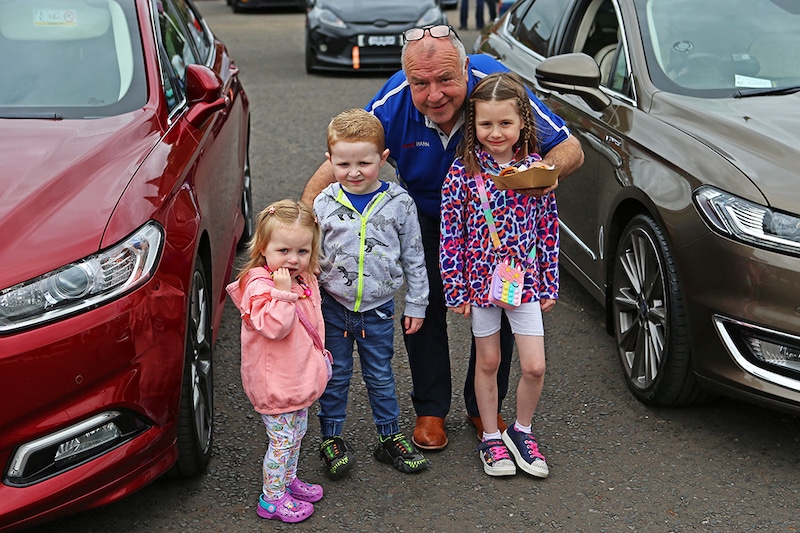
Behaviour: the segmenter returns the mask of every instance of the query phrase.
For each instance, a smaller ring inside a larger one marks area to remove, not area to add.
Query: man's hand
[[[548,187],[544,188],[535,188],[519,189],[515,189],[515,192],[525,195],[530,196],[543,196],[557,189],[559,184],[558,179],[554,184]]]
[[[575,137],[571,136],[564,141],[553,147],[537,165],[541,166],[557,168],[560,170],[558,179],[554,185],[544,188],[515,189],[515,192],[530,196],[543,196],[552,192],[558,188],[560,180],[564,179],[576,170],[583,164],[584,158],[584,154],[579,141]]]
[[[314,199],[322,190],[330,184],[335,182],[333,168],[329,161],[325,160],[320,166],[316,172],[309,179],[302,194],[300,201],[309,206],[313,206]]]
[[[424,319],[420,318],[411,317],[405,316],[403,319],[404,334],[412,334],[417,332],[421,327],[423,323]]]
[[[564,179],[576,170],[583,164],[584,158],[584,153],[579,141],[574,136],[570,136],[565,140],[554,147],[543,157],[541,163],[560,169],[559,176],[560,181]]]

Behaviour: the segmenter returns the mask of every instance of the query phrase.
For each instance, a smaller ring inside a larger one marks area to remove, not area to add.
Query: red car
[[[249,104],[233,60],[189,0],[0,0],[0,46],[4,59],[0,75],[0,393],[0,530],[24,527],[123,498],[169,470],[188,476],[203,471],[212,453],[213,347],[238,244],[247,240],[253,228],[249,159]]]

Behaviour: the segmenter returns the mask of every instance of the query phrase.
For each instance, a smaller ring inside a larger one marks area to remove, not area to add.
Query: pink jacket
[[[243,290],[239,280],[227,285],[227,291],[239,310],[242,318],[241,337],[241,374],[244,390],[257,412],[272,415],[296,411],[308,407],[321,396],[327,386],[327,367],[321,351],[315,347],[311,337],[297,316],[295,309],[299,307],[311,324],[315,326],[320,337],[324,341],[325,336],[319,287],[315,276],[309,276],[307,282],[313,293],[308,298],[300,299],[304,289],[294,284],[291,292],[277,290],[267,270],[260,267],[251,270],[243,278]]]

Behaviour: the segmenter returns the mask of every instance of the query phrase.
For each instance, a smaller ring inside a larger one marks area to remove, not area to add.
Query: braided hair
[[[474,175],[482,171],[476,155],[476,149],[479,145],[475,125],[475,102],[483,102],[513,100],[521,118],[523,125],[517,147],[523,157],[540,149],[536,133],[536,125],[530,100],[523,81],[517,74],[510,72],[489,74],[477,84],[471,94],[469,99],[463,137],[455,154],[463,161],[467,174]]]

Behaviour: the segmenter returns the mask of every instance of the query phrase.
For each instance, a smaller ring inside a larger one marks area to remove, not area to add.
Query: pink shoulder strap
[[[298,318],[305,328],[306,328],[316,347],[321,350],[324,350],[324,345],[321,339],[319,334],[314,326],[310,322],[307,317],[303,314],[298,306],[295,307]]]

